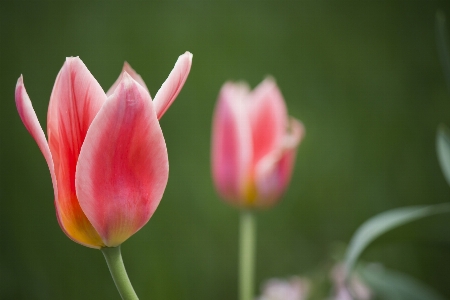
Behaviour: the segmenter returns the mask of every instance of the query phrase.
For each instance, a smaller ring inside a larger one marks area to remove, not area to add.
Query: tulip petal
[[[80,204],[89,220],[100,235],[106,246],[111,247],[119,245],[146,224],[161,200],[168,178],[168,160],[167,151],[163,135],[156,115],[154,106],[147,91],[134,80],[125,71],[121,81],[115,91],[108,99],[92,123],[89,129],[79,157],[76,174],[76,188]]]
[[[41,126],[38,120],[29,97],[24,86],[22,74],[19,78],[16,86],[15,95],[16,106],[20,117],[24,125],[31,135],[35,140],[45,159],[48,165],[50,171],[54,192],[55,200],[58,194],[55,174],[53,161],[51,153],[48,144]]]
[[[154,99],[154,103],[158,119],[160,119],[164,114],[178,95],[186,80],[191,68],[193,55],[189,52],[187,52],[179,57],[173,69],[166,80],[158,91]]]
[[[296,155],[297,148],[304,136],[305,131],[302,123],[291,117],[290,124],[290,131],[285,135],[282,143],[282,147],[265,156],[258,164],[256,167],[256,181],[258,196],[258,200],[257,205],[261,207],[266,207],[271,205],[278,199],[279,199],[289,183],[291,177]]]
[[[123,73],[126,72],[143,87],[148,91],[148,89],[144,81],[140,75],[125,61],[124,64],[122,71],[118,78],[107,92],[106,95],[108,97],[113,94],[113,93],[119,84],[121,80]]]
[[[213,118],[212,141],[212,168],[213,178],[221,196],[228,200],[237,202],[244,199],[251,170],[252,155],[251,134],[250,125],[246,116],[246,102],[249,91],[248,87],[242,84],[225,83],[221,90]]]
[[[106,100],[106,96],[101,87],[83,63],[78,57],[66,58],[65,63],[57,76],[50,100],[47,119],[49,145],[55,167],[55,172],[58,188],[58,197],[56,201],[57,215],[61,226],[67,235],[73,240],[88,247],[99,248],[104,246],[99,235],[92,226],[79,205],[75,188],[75,173],[77,160],[88,129],[101,106]]]
[[[282,95],[275,82],[272,78],[267,78],[255,88],[251,94],[251,98],[247,105],[249,105],[248,110],[252,128],[252,136],[254,151],[254,162],[256,163],[263,157],[275,149],[279,147],[285,133],[285,130],[288,123],[287,118],[287,109]]]

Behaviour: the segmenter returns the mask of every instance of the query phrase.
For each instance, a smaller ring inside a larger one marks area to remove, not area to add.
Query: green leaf
[[[441,166],[442,171],[446,179],[448,184],[450,185],[450,131],[445,125],[441,124],[438,128],[436,139],[436,146],[438,158]]]
[[[353,236],[347,249],[345,259],[346,276],[348,277],[352,271],[356,262],[361,254],[367,247],[370,243],[383,234],[402,225],[424,217],[436,214],[450,212],[450,203],[445,203],[429,206],[414,206],[395,209],[384,212],[371,218],[361,225]]]
[[[370,265],[366,267],[358,269],[358,272],[364,281],[377,296],[378,299],[393,300],[443,300],[446,299],[433,289],[422,282],[406,274],[391,270],[387,270],[381,266],[375,265]]]

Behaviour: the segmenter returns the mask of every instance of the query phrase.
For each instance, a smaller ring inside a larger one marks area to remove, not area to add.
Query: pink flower
[[[118,80],[106,94],[78,56],[67,58],[56,79],[50,99],[47,117],[47,141],[25,89],[22,76],[18,79],[15,95],[18,112],[25,126],[37,143],[47,162],[51,175],[53,185],[57,218],[62,229],[68,237],[80,244],[94,248],[118,246],[145,225],[156,209],[163,195],[168,177],[168,157],[165,141],[158,121],[174,100],[184,84],[190,70],[193,55],[187,52],[180,56],[174,68],[152,101],[149,93],[141,77],[126,63]]]
[[[332,268],[330,275],[332,282],[334,286],[333,297],[331,300],[354,300],[349,291],[348,287],[352,290],[355,297],[359,300],[369,300],[373,298],[373,294],[367,285],[362,282],[360,278],[356,275],[351,276],[347,286],[345,283],[345,270],[343,264],[337,264]]]
[[[288,280],[276,279],[277,278],[271,279],[265,283],[262,290],[262,295],[256,300],[304,300],[308,298],[309,293],[311,284],[309,280],[305,278],[294,276]]]
[[[217,189],[223,198],[238,206],[247,208],[271,206],[279,199],[289,183],[298,146],[304,135],[304,128],[301,122],[293,118],[288,118],[286,106],[282,95],[273,79],[267,78],[252,91],[244,83],[225,83],[221,90],[213,119],[212,142],[212,164],[213,178]]]

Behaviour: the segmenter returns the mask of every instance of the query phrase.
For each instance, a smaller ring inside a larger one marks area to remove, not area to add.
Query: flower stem
[[[105,258],[114,281],[117,288],[123,300],[138,300],[138,297],[135,292],[132,286],[125,269],[122,258],[121,253],[120,246],[115,247],[110,247],[100,248]]]
[[[253,211],[241,211],[240,224],[240,240],[239,259],[240,257],[239,266],[239,300],[253,300],[254,289],[255,256],[256,234],[256,220]]]

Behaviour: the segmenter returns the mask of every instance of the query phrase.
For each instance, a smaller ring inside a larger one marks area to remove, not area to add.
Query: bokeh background
[[[14,102],[14,87],[21,73],[41,124],[45,127],[49,97],[57,74],[67,56],[79,56],[106,91],[115,82],[125,59],[139,72],[154,96],[180,55],[187,50],[194,54],[192,70],[179,97],[161,121],[169,153],[170,177],[163,200],[148,224],[121,247],[131,281],[141,299],[237,299],[237,257],[238,211],[222,202],[215,192],[210,174],[210,131],[212,114],[220,87],[226,80],[246,80],[253,87],[269,74],[275,77],[286,100],[290,114],[303,121],[308,134],[300,147],[291,185],[279,205],[271,210],[258,213],[257,278],[258,285],[269,278],[312,274],[349,241],[353,233],[364,220],[387,209],[409,205],[442,203],[449,200],[450,190],[441,173],[435,153],[435,130],[440,123],[450,124],[450,95],[446,87],[435,41],[435,16],[438,9],[450,16],[450,3],[446,1],[353,1],[160,1],[48,2],[0,1],[0,299],[120,299],[101,253],[76,244],[67,238],[58,226],[53,205],[53,193],[48,168],[38,148],[19,119]],[[447,214],[399,228],[379,240],[363,254],[364,260],[381,262],[390,268],[410,274],[450,297],[450,221]]]

